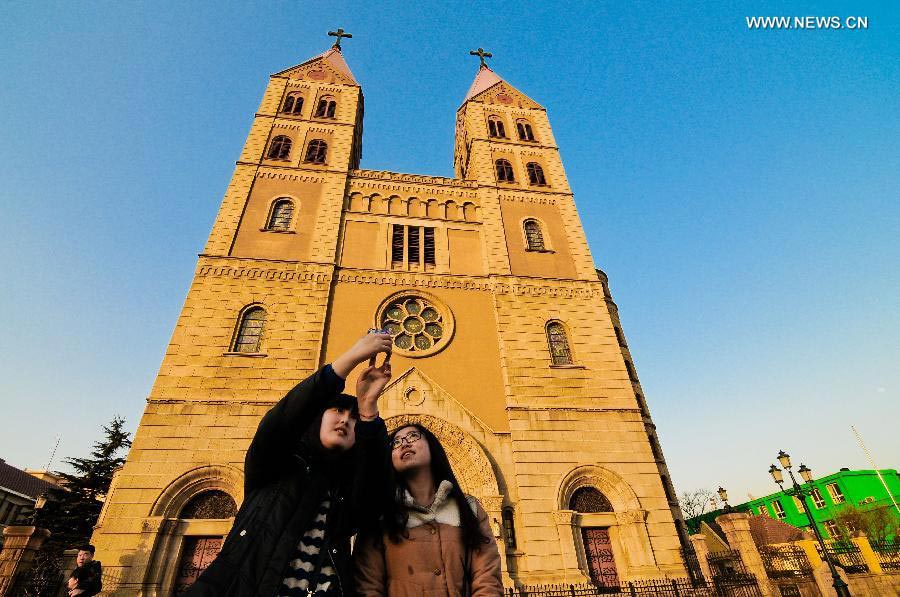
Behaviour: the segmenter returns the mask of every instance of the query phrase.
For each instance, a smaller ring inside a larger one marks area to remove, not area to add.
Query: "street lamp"
[[[727,490],[720,486],[717,491],[720,499],[724,504],[723,513],[730,513],[732,510],[731,506],[728,503],[728,499]]]
[[[822,551],[823,556],[829,567],[833,581],[833,585],[838,597],[850,597],[848,585],[843,581],[838,573],[834,564],[829,556],[823,539],[814,520],[809,507],[806,501],[806,497],[811,496],[815,488],[801,486],[797,481],[791,469],[790,456],[783,451],[779,451],[777,458],[780,464],[789,474],[792,486],[786,490],[783,486],[783,472],[774,464],[770,465],[769,472],[780,489],[786,494],[797,498],[801,504]],[[812,471],[806,465],[801,463],[798,472],[805,483],[809,484],[812,480]]]

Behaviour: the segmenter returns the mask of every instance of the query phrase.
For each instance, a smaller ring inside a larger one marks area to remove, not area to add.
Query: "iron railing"
[[[768,577],[773,579],[786,578],[806,577],[812,575],[812,570],[806,554],[803,549],[795,545],[768,545],[759,547],[759,552]]]
[[[825,554],[823,554],[821,546],[817,545],[817,549],[821,557],[827,556],[835,565],[844,569],[848,574],[865,573],[869,571],[858,546],[851,542],[841,541],[830,541],[825,544]]]
[[[900,570],[900,539],[896,538],[892,540],[883,540],[871,542],[871,546],[877,557],[883,570],[890,570],[888,571]]]

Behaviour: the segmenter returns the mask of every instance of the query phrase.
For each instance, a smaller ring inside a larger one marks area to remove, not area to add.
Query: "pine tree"
[[[131,444],[130,433],[124,430],[125,420],[116,415],[111,423],[102,427],[104,439],[95,442],[89,458],[69,458],[64,461],[75,471],[71,473],[58,473],[64,480],[65,488],[54,488],[48,492],[46,505],[36,513],[35,524],[52,531],[46,547],[53,550],[69,549],[88,542],[98,518],[115,470],[125,462],[125,451]]]

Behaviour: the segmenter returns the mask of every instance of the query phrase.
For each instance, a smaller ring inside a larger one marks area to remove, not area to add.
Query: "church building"
[[[116,474],[92,540],[106,572],[104,589],[119,595],[174,595],[184,590],[216,555],[242,497],[244,455],[262,415],[300,380],[338,356],[369,328],[384,328],[393,335],[393,377],[379,405],[390,430],[408,421],[420,421],[442,440],[464,490],[480,499],[492,522],[502,556],[505,585],[592,582],[610,585],[637,579],[687,577],[681,549],[686,539],[682,517],[606,277],[592,259],[545,107],[494,73],[479,48],[480,67],[456,114],[454,178],[362,169],[364,93],[343,57],[339,29],[335,45],[325,53],[271,76],[206,244],[124,466]]]

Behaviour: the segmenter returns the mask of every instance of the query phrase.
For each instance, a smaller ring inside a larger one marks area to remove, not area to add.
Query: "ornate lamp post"
[[[727,498],[728,500],[727,490],[720,486],[717,491],[718,496],[724,505],[723,509],[723,513],[732,513],[732,507],[728,503]]]
[[[811,496],[815,488],[801,486],[797,481],[791,469],[791,464],[789,455],[783,451],[779,451],[777,458],[783,469],[788,472],[792,485],[788,490],[783,487],[784,480],[782,470],[773,464],[769,467],[769,472],[778,486],[785,494],[796,497],[801,503],[810,525],[822,550],[823,558],[827,562],[832,576],[834,589],[839,597],[850,597],[848,585],[843,581],[838,573],[834,564],[829,556],[822,536],[816,524],[806,501],[806,497]],[[809,484],[812,480],[812,471],[802,462],[798,471],[805,484]]]

